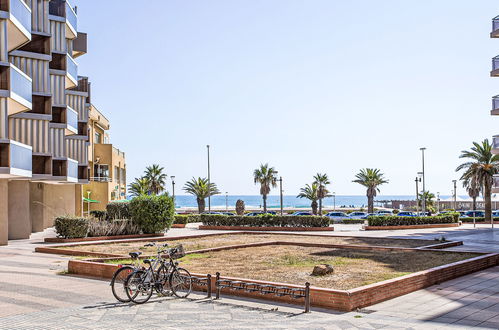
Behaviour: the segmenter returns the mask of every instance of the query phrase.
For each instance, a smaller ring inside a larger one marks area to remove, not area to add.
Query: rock
[[[332,266],[328,264],[322,264],[320,265],[316,265],[313,270],[312,275],[317,276],[321,276],[329,274],[333,272],[334,270]]]

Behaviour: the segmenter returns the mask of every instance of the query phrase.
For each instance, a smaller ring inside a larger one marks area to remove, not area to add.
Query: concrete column
[[[48,228],[53,226],[55,218],[62,215],[75,215],[75,188],[73,184],[44,184],[44,221],[44,228]]]
[[[46,207],[44,203],[44,183],[36,183],[30,182],[30,205],[31,205],[30,209],[32,228],[32,232],[40,232],[45,229],[44,224],[44,216]]]
[[[0,181],[0,245],[4,245],[8,244],[8,180],[2,178]]]
[[[30,182],[27,180],[15,180],[9,182],[8,187],[8,239],[24,239],[29,238],[32,231],[32,226],[30,216]]]
[[[75,187],[75,215],[79,216],[83,216],[83,186],[80,184],[76,184]]]

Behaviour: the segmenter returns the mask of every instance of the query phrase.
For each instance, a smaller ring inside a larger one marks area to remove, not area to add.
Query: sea
[[[237,199],[244,200],[246,208],[259,208],[264,204],[260,195],[217,195],[211,197],[211,207],[218,208],[223,208],[227,206],[234,209]],[[335,198],[330,197],[323,199],[323,207],[367,207],[367,197],[362,195],[337,195]],[[300,199],[293,195],[283,195],[283,208],[310,208],[310,201],[306,199]],[[176,207],[182,208],[193,207],[197,207],[196,197],[189,195],[175,195],[175,201]],[[380,195],[375,198],[375,206],[380,205],[379,201],[402,200],[415,200],[415,195]],[[267,208],[280,208],[280,195],[269,195],[267,198]],[[440,198],[442,199],[451,197],[441,195]],[[208,206],[208,201],[206,198],[206,206]]]

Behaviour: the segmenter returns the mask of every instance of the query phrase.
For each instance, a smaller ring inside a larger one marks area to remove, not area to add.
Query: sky
[[[332,183],[329,189],[339,195],[364,195],[364,187],[351,182],[361,167],[380,168],[390,182],[381,187],[381,195],[415,194],[414,180],[421,167],[421,147],[427,147],[425,158],[426,188],[432,192],[450,196],[461,150],[470,148],[473,141],[480,141],[499,133],[499,118],[490,116],[491,97],[499,93],[499,78],[490,78],[491,58],[499,54],[499,39],[490,39],[491,19],[499,13],[498,0],[404,0],[151,0],[138,2],[130,0],[72,0],[78,7],[78,31],[88,32],[88,54],[77,59],[80,75],[89,76],[92,83],[92,101],[111,121],[111,142],[126,153],[128,182],[141,175],[146,166],[155,163],[164,167],[167,174],[176,176],[176,194],[188,179],[207,176],[206,145],[210,144],[211,178],[223,193],[251,195],[260,193],[252,178],[253,170],[263,162],[274,166],[283,178],[284,194],[294,195],[319,172],[328,174]],[[460,184],[457,194],[466,194]]]

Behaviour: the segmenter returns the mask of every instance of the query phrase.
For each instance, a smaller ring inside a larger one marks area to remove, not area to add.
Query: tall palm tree
[[[129,193],[133,196],[135,197],[143,195],[147,195],[149,192],[149,183],[148,179],[144,177],[139,177],[141,178],[135,178],[135,181],[129,184]]]
[[[149,185],[150,185],[149,189],[151,194],[159,195],[165,188],[166,181],[167,177],[166,173],[163,173],[164,168],[159,166],[158,164],[154,164],[151,166],[146,167],[145,176],[149,181]]]
[[[197,179],[193,177],[190,181],[186,182],[183,188],[184,191],[195,196],[197,201],[198,207],[198,212],[203,213],[205,209],[205,200],[208,196],[212,196],[221,193],[214,182],[208,183],[208,179],[199,177]]]
[[[317,192],[319,203],[319,215],[323,216],[322,215],[322,199],[331,196],[326,186],[330,184],[329,178],[328,178],[327,174],[325,174],[317,173],[314,177],[314,182],[318,187],[318,194]]]
[[[463,150],[458,158],[464,158],[470,160],[456,167],[456,171],[465,170],[460,179],[464,181],[471,180],[476,180],[476,184],[479,188],[479,190],[483,190],[483,194],[485,202],[485,221],[492,221],[492,214],[491,210],[492,206],[491,201],[491,193],[493,182],[493,175],[499,173],[499,155],[492,155],[492,146],[487,138],[480,143],[473,141],[473,147],[469,150]]]
[[[277,185],[277,175],[276,177],[277,172],[274,167],[270,167],[267,162],[266,164],[261,164],[259,168],[254,170],[253,177],[254,175],[254,180],[255,184],[260,184],[260,194],[262,195],[263,201],[264,212],[267,213],[267,196],[270,192],[271,188],[275,188]]]
[[[311,206],[313,214],[315,215],[317,214],[317,210],[318,204],[317,205],[318,195],[318,187],[316,183],[311,184],[313,185],[306,184],[306,186],[305,187],[300,189],[300,194],[297,195],[298,198],[305,198],[310,200],[311,202]]]
[[[432,193],[428,191],[423,192],[425,193],[418,194],[418,206],[421,207],[422,207],[422,203],[423,199],[425,202],[426,209],[432,212],[436,211],[435,210],[434,203],[435,205],[435,198],[436,198],[435,194]]]
[[[356,180],[353,180],[353,182],[358,183],[362,185],[367,188],[366,194],[368,199],[368,212],[373,214],[374,208],[374,198],[380,190],[379,191],[379,186],[383,184],[388,183],[388,180],[384,178],[384,174],[378,169],[365,168],[360,170],[360,171],[356,176]]]
[[[464,180],[463,182],[463,186],[472,200],[472,210],[476,210],[476,199],[479,197],[480,193],[480,186],[477,181],[477,178],[471,174],[472,175],[468,175],[468,179]]]

